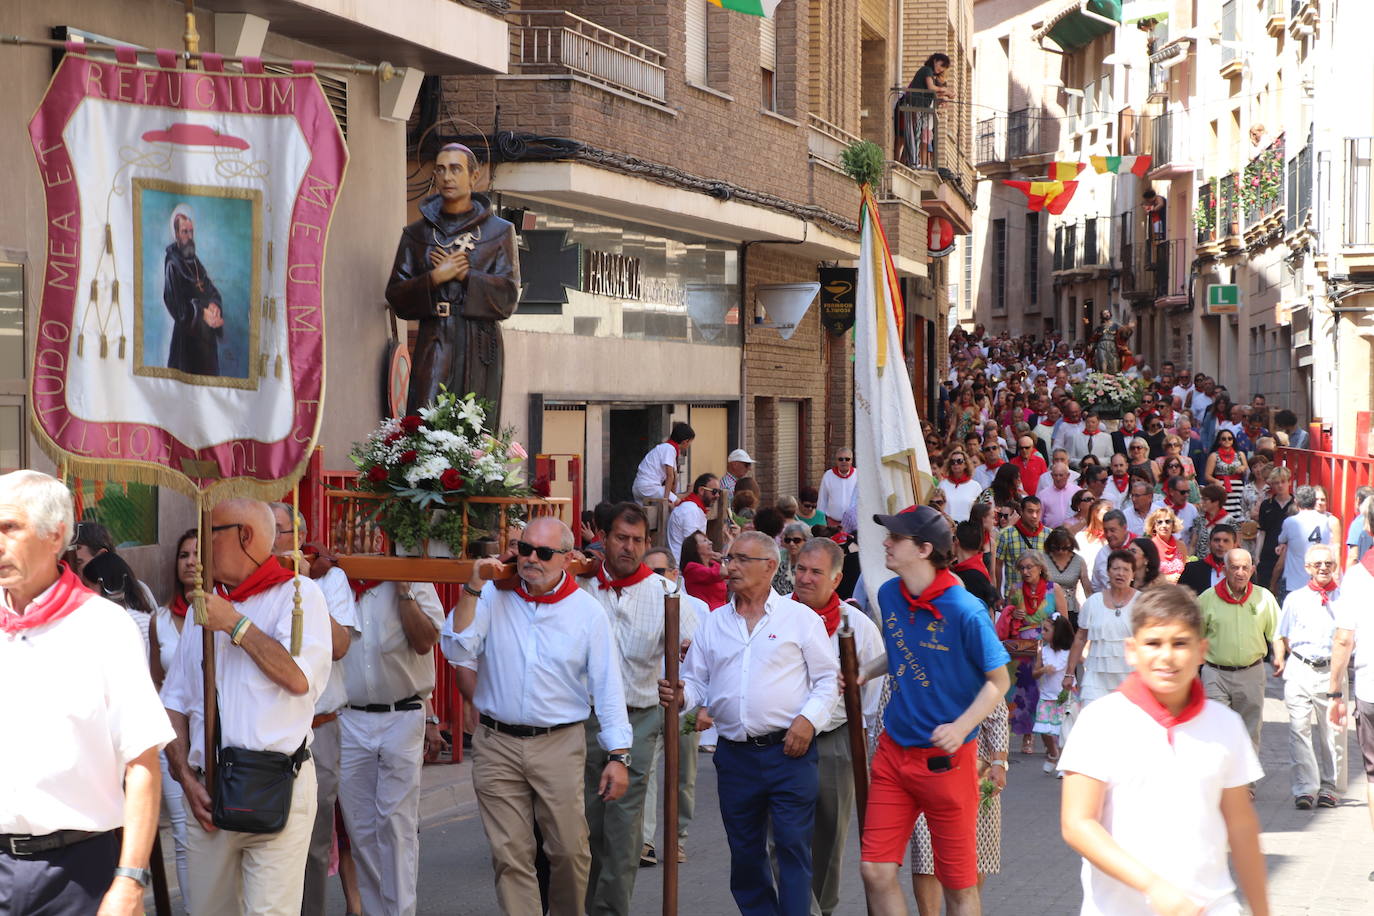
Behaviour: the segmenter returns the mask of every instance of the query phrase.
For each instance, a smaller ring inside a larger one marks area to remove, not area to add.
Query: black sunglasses
[[[520,539],[516,545],[518,554],[522,557],[528,557],[533,554],[537,556],[540,561],[548,562],[556,555],[566,554],[570,550],[533,545]]]
[[[666,576],[669,571],[667,567],[651,567],[652,572],[661,576]]]
[[[783,540],[786,543],[803,543],[808,539],[801,537],[784,537]]]

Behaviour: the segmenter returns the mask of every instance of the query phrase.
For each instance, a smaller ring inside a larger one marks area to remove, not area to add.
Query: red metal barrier
[[[1374,486],[1374,458],[1335,454],[1328,452],[1280,447],[1277,452],[1277,465],[1288,468],[1293,476],[1294,486],[1305,485],[1322,486],[1327,495],[1327,509],[1341,521],[1342,541],[1350,523],[1359,512],[1355,494],[1360,486]],[[1335,546],[1343,568],[1346,549],[1343,543]]]

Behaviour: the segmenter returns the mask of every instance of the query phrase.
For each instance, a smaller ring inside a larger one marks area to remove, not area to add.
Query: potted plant
[[[1092,409],[1104,418],[1119,419],[1125,412],[1139,407],[1146,384],[1143,379],[1134,379],[1120,374],[1094,373],[1089,374],[1080,382],[1073,385],[1074,398],[1086,409]]]
[[[355,444],[350,456],[359,472],[357,489],[385,496],[373,516],[400,555],[452,556],[452,550],[464,541],[462,501],[475,496],[528,497],[520,465],[528,456],[524,448],[514,440],[512,427],[490,432],[485,429],[490,405],[470,394],[461,398],[442,388],[434,403],[415,414],[385,419],[364,441]],[[495,507],[468,506],[468,542],[492,533],[481,526],[494,524]]]

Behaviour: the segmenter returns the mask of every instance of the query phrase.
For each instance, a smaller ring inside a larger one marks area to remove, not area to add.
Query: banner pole
[[[678,859],[679,841],[677,832],[680,767],[680,749],[681,719],[677,709],[664,709],[664,748],[663,816],[662,825],[664,838],[662,912],[664,916],[677,916],[679,867]],[[665,675],[670,685],[676,685],[679,679],[680,615],[680,596],[675,592],[664,597],[664,649]]]
[[[200,589],[201,595],[197,600],[197,621],[201,626],[202,650],[203,706],[204,745],[203,766],[206,791],[214,798],[214,781],[216,776],[218,717],[216,669],[214,632],[206,626],[208,614],[204,602],[213,591],[214,585],[213,555],[211,545],[213,523],[210,508],[201,507],[198,543],[202,567]]]

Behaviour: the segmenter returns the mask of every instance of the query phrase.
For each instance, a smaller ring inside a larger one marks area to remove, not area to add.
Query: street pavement
[[[1374,837],[1365,800],[1365,782],[1351,731],[1351,784],[1339,809],[1295,810],[1290,797],[1286,717],[1279,680],[1270,679],[1260,757],[1267,775],[1259,785],[1256,803],[1263,825],[1262,845],[1268,864],[1272,912],[1277,916],[1367,916],[1374,913],[1374,883],[1367,879],[1374,867]],[[984,913],[1026,916],[1058,916],[1077,913],[1081,902],[1079,878],[1080,859],[1063,844],[1058,827],[1061,782],[1041,772],[1042,757],[1025,758],[1014,750],[1008,788],[1003,799],[1003,873],[989,877],[984,890]],[[470,764],[426,766],[421,809],[420,913],[448,916],[491,916],[498,913],[487,846],[470,783]],[[697,790],[697,813],[686,845],[688,860],[680,870],[679,912],[686,916],[725,916],[737,913],[729,892],[728,849],[719,815],[714,767],[709,756],[701,754]],[[863,916],[866,912],[858,867],[858,830],[851,829],[838,915]],[[647,916],[661,912],[662,868],[643,868],[639,871],[632,912]],[[330,879],[331,913],[345,913],[337,880]]]

